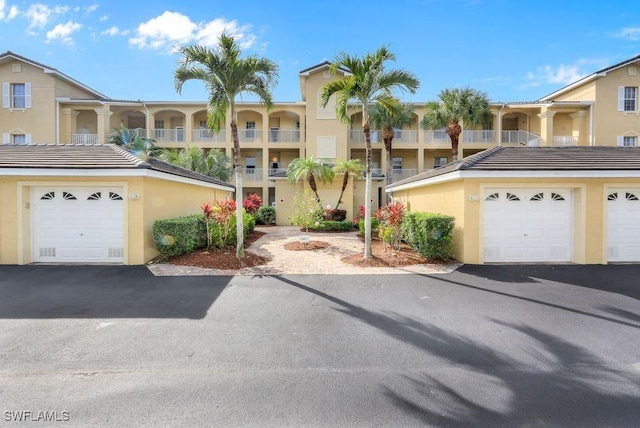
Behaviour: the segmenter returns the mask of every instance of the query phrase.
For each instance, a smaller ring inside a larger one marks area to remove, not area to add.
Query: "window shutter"
[[[31,83],[25,83],[25,108],[30,109],[31,107]]]
[[[3,108],[7,108],[7,110],[10,106],[10,84],[5,82],[4,84],[3,82]]]
[[[5,144],[5,145],[10,143],[10,134],[8,133],[3,133],[3,144]]]
[[[625,87],[623,86],[619,86],[618,89],[618,111],[624,111],[624,103]]]
[[[32,141],[32,137],[31,134],[26,134],[25,137],[25,144],[29,145],[29,143],[30,145]]]
[[[617,146],[619,147],[623,147],[624,145],[624,137],[622,136],[617,136]]]

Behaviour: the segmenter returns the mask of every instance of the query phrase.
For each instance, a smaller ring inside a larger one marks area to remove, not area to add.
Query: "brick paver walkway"
[[[359,267],[342,263],[341,258],[354,254],[362,254],[364,250],[364,244],[357,236],[358,232],[340,233],[310,233],[311,240],[329,242],[329,248],[307,251],[291,251],[283,249],[285,243],[297,241],[301,233],[299,227],[290,226],[258,227],[256,229],[266,234],[245,249],[254,253],[271,259],[266,265],[238,270],[231,270],[209,269],[194,267],[165,264],[154,264],[148,266],[152,273],[158,276],[222,275],[277,275],[300,274],[319,274],[323,275],[334,274],[346,275],[351,274],[441,274],[448,273],[456,269],[459,265],[454,264],[442,265],[429,264],[408,266],[396,268],[386,267]]]

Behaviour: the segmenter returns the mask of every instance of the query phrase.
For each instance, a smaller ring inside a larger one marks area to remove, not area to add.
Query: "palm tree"
[[[355,178],[361,178],[363,174],[365,167],[359,159],[351,159],[346,161],[344,160],[338,160],[336,165],[333,168],[334,173],[339,174],[343,174],[343,179],[341,191],[338,202],[335,207],[336,211],[342,202],[342,198],[348,184],[349,179],[352,175]]]
[[[371,145],[369,112],[374,105],[378,105],[387,110],[392,110],[398,106],[398,101],[393,95],[394,90],[407,91],[414,94],[420,83],[414,74],[401,70],[385,71],[384,66],[385,61],[395,61],[396,57],[385,47],[381,47],[373,54],[369,53],[362,57],[351,56],[344,52],[337,55],[328,70],[334,75],[338,70],[346,69],[350,71],[341,77],[326,84],[323,88],[321,94],[322,105],[326,107],[331,97],[336,95],[336,116],[345,123],[351,123],[348,111],[350,102],[355,102],[362,111],[362,124],[366,146],[366,155],[365,172],[366,176],[365,193],[365,240],[364,259],[372,257],[371,242],[371,174],[372,152]]]
[[[287,169],[287,178],[290,183],[294,183],[300,180],[306,180],[308,183],[315,196],[319,204],[321,200],[318,193],[316,179],[323,183],[332,182],[334,177],[334,172],[332,168],[321,159],[319,160],[314,159],[312,155],[305,158],[297,158],[291,161]]]
[[[120,129],[114,127],[108,136],[108,141],[110,144],[114,144],[135,152],[154,157],[160,156],[162,150],[155,144],[155,140],[138,136],[135,131],[129,129],[123,125]]]
[[[379,106],[374,106],[371,111],[370,121],[373,128],[382,130],[382,136],[386,154],[386,185],[392,184],[392,145],[395,134],[395,129],[402,128],[412,123],[413,115],[413,105],[405,103],[400,103],[396,109],[391,110],[387,110]]]
[[[255,56],[240,58],[241,52],[233,37],[224,33],[219,37],[217,49],[213,51],[202,45],[192,45],[180,48],[179,52],[183,57],[181,63],[174,73],[175,88],[179,94],[185,82],[193,79],[203,81],[209,93],[207,127],[217,132],[223,127],[229,114],[234,147],[233,162],[235,172],[236,194],[237,239],[236,256],[240,258],[244,257],[242,208],[242,178],[240,149],[238,136],[236,98],[244,93],[256,95],[269,111],[272,106],[271,88],[278,82],[278,67],[273,61]]]
[[[220,150],[212,149],[207,153],[202,149],[196,146],[190,146],[183,149],[164,149],[161,155],[162,160],[183,168],[203,174],[224,181],[229,181],[231,177],[232,171],[229,165],[231,160]]]
[[[458,159],[458,155],[459,137],[462,131],[461,121],[467,130],[487,125],[491,123],[492,117],[487,96],[485,93],[471,88],[454,88],[442,90],[438,95],[438,100],[427,103],[425,115],[421,122],[422,129],[436,129],[446,127],[446,132],[450,137],[452,145],[452,158],[454,162]]]

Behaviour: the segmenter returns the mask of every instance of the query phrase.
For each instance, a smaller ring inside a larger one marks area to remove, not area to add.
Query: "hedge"
[[[371,218],[371,223],[372,235],[376,234],[378,233],[379,225],[380,223],[378,219],[374,217]],[[360,219],[358,225],[361,236],[365,234],[365,223],[364,219]]]
[[[152,227],[153,240],[157,249],[163,257],[167,257],[180,255],[188,253],[198,249],[206,247],[207,243],[205,217],[201,214],[194,215],[164,220],[159,220],[155,221]]]
[[[217,248],[222,248],[228,246],[235,246],[237,242],[236,227],[236,216],[234,214],[229,223],[229,228],[227,237],[224,240],[222,224],[216,222],[212,220],[209,224],[209,232],[211,239],[211,246]],[[254,230],[256,221],[253,216],[243,211],[243,225],[244,237]],[[205,238],[206,236],[206,229],[205,231]]]
[[[402,227],[402,233],[404,241],[425,257],[432,260],[446,260],[452,257],[451,247],[455,218],[451,216],[439,214],[420,212],[407,212],[403,220]]]
[[[256,223],[264,225],[273,224],[275,223],[276,215],[275,208],[271,206],[261,206],[257,211],[255,217]]]
[[[328,220],[322,220],[324,221],[319,221],[317,226],[315,225],[309,228],[310,231],[353,231],[353,221],[351,220],[336,221]]]

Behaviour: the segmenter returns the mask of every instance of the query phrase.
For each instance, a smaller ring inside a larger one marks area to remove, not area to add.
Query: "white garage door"
[[[640,189],[612,189],[608,191],[607,199],[608,213],[607,225],[608,253],[608,261],[613,262],[623,262],[640,261]]]
[[[99,262],[120,263],[124,262],[123,246],[124,242],[124,204],[122,188],[93,187],[70,187],[32,188],[32,206],[33,260],[37,262],[79,262],[92,263]]]
[[[570,189],[490,189],[485,192],[483,206],[483,258],[485,262],[567,262],[571,260],[572,252],[572,194]]]

